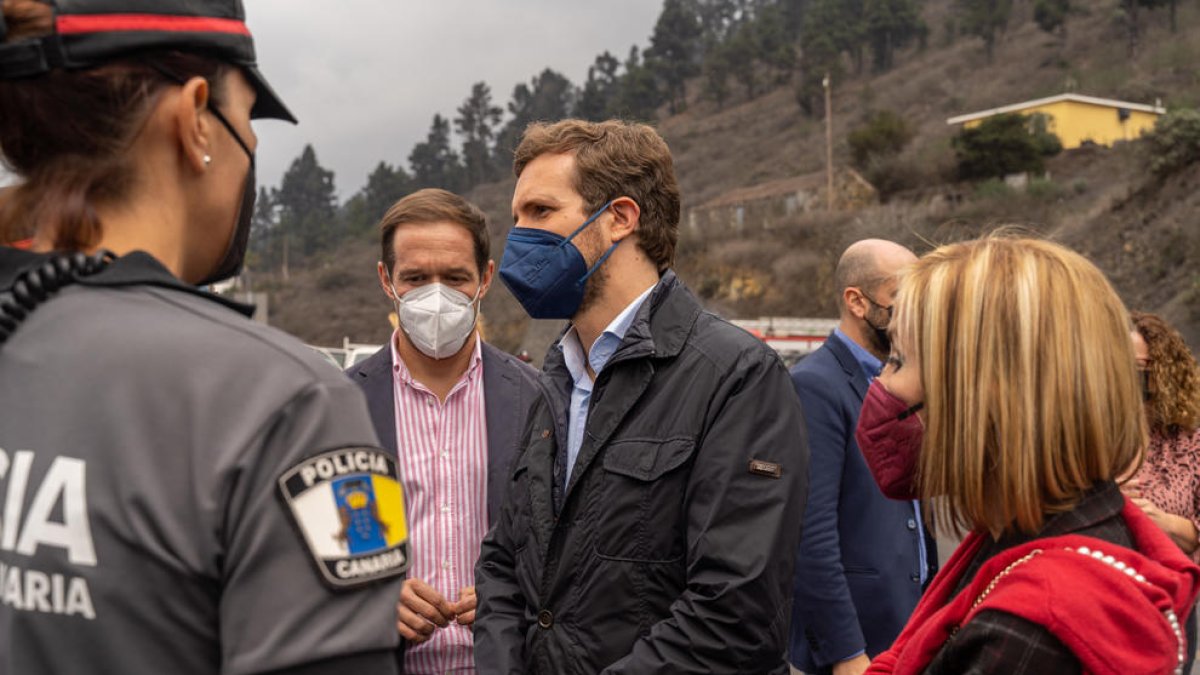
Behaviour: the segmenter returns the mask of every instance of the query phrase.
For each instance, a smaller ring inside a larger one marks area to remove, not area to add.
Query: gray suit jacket
[[[537,395],[536,370],[514,357],[484,342],[481,346],[488,449],[487,503],[489,522],[496,522],[509,483],[507,473],[516,454],[527,411]],[[390,343],[364,361],[348,369],[346,374],[361,387],[366,397],[371,420],[383,447],[398,454],[395,420],[394,389]]]

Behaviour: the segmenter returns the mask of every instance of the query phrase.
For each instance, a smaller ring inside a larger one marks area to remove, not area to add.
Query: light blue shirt
[[[571,327],[559,342],[559,347],[563,353],[566,366],[574,382],[569,410],[568,431],[568,452],[564,487],[570,484],[570,478],[583,441],[594,382],[587,371],[587,364],[598,375],[620,346],[639,309],[656,286],[652,285],[641,294],[614,318],[590,348],[585,366],[582,346],[575,327]]]
[[[877,378],[882,369],[882,362],[870,352],[858,344],[838,328],[834,328],[834,332],[848,347],[869,380]],[[913,499],[914,519],[918,536],[920,574],[920,582],[923,586],[927,582],[928,570],[928,565],[924,531],[919,502]]]

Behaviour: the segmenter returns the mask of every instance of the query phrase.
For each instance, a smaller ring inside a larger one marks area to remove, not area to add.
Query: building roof
[[[1001,114],[1016,112],[1028,109],[1065,101],[1070,101],[1100,106],[1157,114],[1166,114],[1166,109],[1158,105],[1153,106],[1109,99],[1086,96],[1070,93],[1033,100],[954,117],[947,120],[947,124],[954,125],[973,121]]]

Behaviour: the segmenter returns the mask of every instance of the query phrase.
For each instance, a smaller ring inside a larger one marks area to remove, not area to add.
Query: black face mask
[[[864,316],[864,321],[872,331],[874,338],[875,345],[881,354],[888,354],[891,350],[891,341],[888,332],[888,326],[892,317],[893,310],[893,306],[882,306],[865,293],[860,290],[860,292],[867,301],[873,306],[883,310],[887,313],[887,322],[882,327],[874,325],[869,318]]]
[[[249,238],[256,200],[255,155],[220,111],[211,106],[210,111],[230,133],[249,158],[250,163],[244,183],[241,203],[237,216],[235,228],[224,255],[215,269],[197,284],[201,286],[210,285],[233,277],[239,274],[243,265]]]
[[[1150,387],[1150,382],[1149,371],[1146,369],[1140,369],[1138,370],[1142,394],[1143,402],[1149,402],[1152,397],[1152,393]]]

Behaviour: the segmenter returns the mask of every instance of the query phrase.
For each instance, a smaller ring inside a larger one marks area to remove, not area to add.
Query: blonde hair
[[[1114,479],[1136,463],[1147,436],[1129,331],[1129,314],[1101,272],[1080,255],[1047,241],[996,236],[941,247],[919,260],[903,279],[897,300],[896,329],[900,351],[917,357],[925,393],[925,431],[916,484],[923,498],[942,497],[935,507],[940,522],[955,530],[985,528],[994,536],[1013,531],[1037,533],[1047,516],[1070,510],[1097,481]]]

